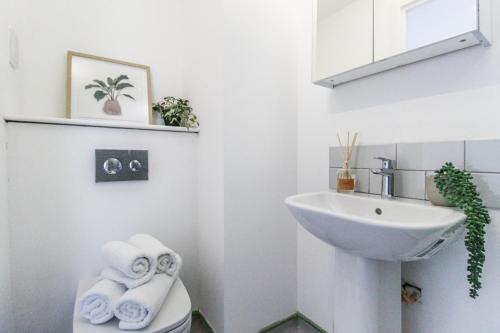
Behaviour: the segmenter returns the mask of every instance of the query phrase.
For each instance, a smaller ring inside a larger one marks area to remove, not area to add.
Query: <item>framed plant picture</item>
[[[67,117],[75,119],[95,119],[149,124],[151,120],[152,105],[150,71],[149,67],[128,62],[69,51],[67,57]]]

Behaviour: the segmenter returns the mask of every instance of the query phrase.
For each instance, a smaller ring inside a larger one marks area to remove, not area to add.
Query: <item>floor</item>
[[[192,320],[191,333],[212,333],[210,329],[206,324],[202,318],[198,315],[194,314],[192,318]]]
[[[318,331],[310,325],[302,320],[298,319],[294,319],[289,321],[278,327],[277,327],[267,333],[318,333]]]
[[[277,327],[267,333],[319,333],[312,326],[305,322],[301,320],[291,320],[278,327]],[[211,333],[210,329],[206,325],[202,319],[198,315],[193,316],[191,333]]]

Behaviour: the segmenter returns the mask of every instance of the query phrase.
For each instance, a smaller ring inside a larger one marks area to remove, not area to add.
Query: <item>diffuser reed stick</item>
[[[353,142],[349,142],[349,132],[348,135],[348,144],[346,148],[347,150],[347,156],[346,161],[350,163],[351,159],[352,159],[352,155],[356,142],[358,134],[359,133],[355,133],[354,137],[352,141]]]
[[[343,144],[339,134],[337,132],[337,136],[339,144],[342,150],[343,158],[344,162],[347,159],[346,148]]]

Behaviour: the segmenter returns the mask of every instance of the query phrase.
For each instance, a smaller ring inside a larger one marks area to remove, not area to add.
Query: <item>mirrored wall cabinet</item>
[[[313,70],[313,82],[319,85],[332,88],[340,84],[394,68],[465,48],[478,45],[490,46],[490,0],[315,0]]]

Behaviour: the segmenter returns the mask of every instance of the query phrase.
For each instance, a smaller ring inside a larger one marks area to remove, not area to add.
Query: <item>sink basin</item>
[[[334,192],[320,192],[291,196],[284,201],[293,215],[303,227],[315,236],[324,241],[349,253],[368,258],[389,261],[409,261],[426,259],[432,256],[458,238],[462,233],[465,227],[466,216],[456,209],[432,206],[414,199],[415,203],[396,199],[384,200],[377,197],[358,194],[342,194]]]

